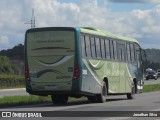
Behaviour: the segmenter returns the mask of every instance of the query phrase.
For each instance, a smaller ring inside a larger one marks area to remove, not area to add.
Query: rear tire
[[[66,104],[68,100],[68,96],[66,95],[51,95],[52,103],[55,104]]]
[[[135,83],[133,82],[132,84],[131,93],[127,93],[127,98],[130,99],[134,99],[135,97],[135,90],[136,92],[135,87]]]
[[[97,97],[97,101],[98,103],[102,103],[106,102],[107,92],[107,87],[105,82],[103,80],[103,83],[101,84],[103,84],[101,92],[101,94],[99,94],[95,97]]]

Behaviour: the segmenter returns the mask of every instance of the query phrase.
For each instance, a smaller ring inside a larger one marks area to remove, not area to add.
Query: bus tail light
[[[79,66],[77,65],[75,65],[74,70],[74,77],[72,78],[77,79],[78,78],[80,73]]]
[[[29,80],[29,70],[27,66],[25,69],[25,80]]]

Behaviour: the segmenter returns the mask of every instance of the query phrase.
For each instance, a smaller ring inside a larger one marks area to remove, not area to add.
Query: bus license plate
[[[58,90],[58,87],[56,86],[45,86],[45,89],[50,90]]]

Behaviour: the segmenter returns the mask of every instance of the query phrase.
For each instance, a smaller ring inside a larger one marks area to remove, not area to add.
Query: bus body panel
[[[83,58],[83,63],[84,63],[82,67],[83,74],[82,75],[82,85],[81,90],[84,92],[96,93],[96,94],[100,93],[102,84],[102,80],[103,82],[104,78],[107,78],[108,80],[108,93],[111,94],[123,93],[127,93],[131,92],[131,84],[133,81],[133,79],[131,75],[130,76],[130,71],[128,71],[128,67],[126,63],[122,63],[109,61],[99,60],[94,60],[88,59],[90,60],[84,59]],[[128,75],[128,79],[127,77]]]
[[[97,60],[89,60],[85,59],[83,59],[82,70],[82,82],[81,91],[85,92],[94,93],[92,94],[97,94],[101,92],[101,86],[102,82],[101,77],[103,73],[103,71],[101,71],[101,76],[100,74],[98,75],[97,76],[98,69],[95,70],[91,63],[91,62],[92,61],[92,63],[95,62],[97,62]]]
[[[83,56],[83,49],[81,45],[81,35],[96,36],[104,38],[110,37],[117,40],[118,37],[120,42],[122,39],[122,41],[134,43],[134,40],[134,39],[113,36],[112,34],[103,32],[100,34],[101,31],[95,31],[93,32],[79,28],[51,28],[45,28],[47,29],[42,28],[30,30],[26,32],[25,49],[25,66],[29,71],[30,80],[26,80],[26,88],[29,93],[41,95],[42,94],[46,95],[55,94],[60,93],[58,94],[79,95],[93,95],[100,94],[102,90],[102,84],[103,80],[107,78],[108,83],[107,84],[108,90],[108,94],[122,94],[131,93],[132,84],[135,78],[139,82],[135,85],[143,85],[139,83],[141,77],[140,70],[142,66],[140,62],[134,63],[123,61],[115,60],[111,59],[93,58],[88,58]],[[74,73],[76,67],[78,71],[78,77],[74,78]],[[137,40],[135,42],[137,45]]]
[[[74,69],[75,39],[75,35],[74,31],[66,31],[60,30],[58,31],[57,32],[55,28],[54,30],[46,31],[40,30],[42,31],[31,32],[27,34],[27,50],[28,66],[30,78],[30,83],[33,91],[49,91],[53,90],[58,91],[71,91],[72,89],[72,81]]]

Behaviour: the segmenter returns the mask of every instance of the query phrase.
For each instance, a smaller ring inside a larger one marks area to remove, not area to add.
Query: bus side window
[[[91,37],[91,49],[92,57],[95,58],[96,58],[96,52],[95,45],[95,41],[94,37]]]
[[[102,58],[105,59],[105,53],[106,55],[105,50],[105,43],[104,39],[101,39],[101,48]]]
[[[121,61],[125,61],[125,44],[117,44],[117,46],[118,52],[117,50],[118,56],[118,60]]]
[[[140,47],[139,46],[135,44],[135,48],[136,56],[136,61],[141,61],[140,52]]]
[[[131,53],[130,46],[131,45],[127,44],[127,59],[129,63],[131,60]]]
[[[105,49],[106,53],[105,51],[106,55],[106,59],[110,59],[110,51],[109,40],[105,39]]]
[[[116,46],[117,42],[115,41],[113,41],[113,45],[114,55],[113,55],[115,60],[117,60],[117,44]]]
[[[95,38],[96,48],[96,52],[97,58],[102,58],[101,55],[100,45],[100,41],[99,38]]]
[[[110,45],[110,58],[113,59],[114,59],[114,54],[113,49],[114,51],[113,46],[113,41],[111,40],[109,41]]]
[[[89,36],[85,36],[85,40],[86,50],[86,56],[87,58],[91,58],[91,53],[90,44],[90,40]]]
[[[134,45],[132,44],[130,44],[131,56],[131,61],[134,62],[135,60],[135,54]]]
[[[121,55],[122,57],[122,61],[125,61],[125,44],[120,45],[122,46],[121,53],[122,51]]]
[[[82,55],[84,57],[86,57],[86,49],[84,36],[81,36],[81,43]]]

